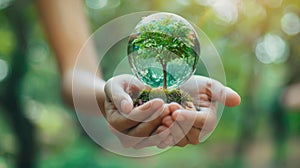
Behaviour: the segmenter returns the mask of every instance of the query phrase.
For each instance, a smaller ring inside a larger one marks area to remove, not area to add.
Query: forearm
[[[70,103],[72,103],[72,82],[82,82],[82,90],[91,89],[95,89],[85,85],[84,80],[78,79],[83,76],[77,75],[77,72],[89,73],[92,75],[96,75],[97,79],[95,83],[96,90],[98,97],[101,110],[103,110],[105,98],[103,88],[105,83],[101,78],[101,74],[98,70],[97,60],[95,48],[93,42],[89,42],[86,46],[85,44],[89,37],[90,35],[89,27],[83,11],[83,7],[82,0],[35,0],[39,15],[49,42],[54,51],[55,56],[57,60],[62,78],[62,88],[65,100]],[[79,52],[86,57],[76,63]],[[76,73],[73,72],[76,65]],[[85,45],[84,49],[82,51],[83,45]],[[75,76],[77,79],[73,79]]]
[[[62,75],[67,72],[74,67],[77,55],[84,44],[89,37],[89,28],[84,15],[83,10],[82,0],[36,0],[36,3],[39,14],[47,36],[57,58],[60,70]],[[90,55],[82,65],[82,69],[90,69],[91,66],[97,66],[95,63],[95,56]],[[93,53],[93,48],[91,47],[89,52]]]

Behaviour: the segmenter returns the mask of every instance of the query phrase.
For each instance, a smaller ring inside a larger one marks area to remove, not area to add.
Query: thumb
[[[133,108],[133,104],[132,99],[129,94],[128,92],[131,92],[138,91],[144,88],[140,81],[137,80],[134,76],[130,75],[121,75],[110,79],[105,86],[105,90],[106,96],[107,97],[109,101],[113,102],[113,103],[119,111],[126,114],[130,113]]]
[[[121,85],[123,84],[116,81],[115,82],[113,78],[109,80],[105,86],[105,88],[106,98],[113,103],[120,112],[127,114],[131,111],[133,107],[133,103],[131,97],[126,93],[124,87]]]
[[[194,94],[203,93],[207,94],[211,99],[219,102],[225,105],[226,106],[233,107],[239,105],[241,101],[241,99],[238,93],[234,91],[230,88],[225,86],[221,83],[218,81],[211,78],[204,77],[202,76],[194,75],[192,79],[187,81],[182,88],[183,90],[187,90],[190,94]],[[196,85],[196,90],[198,90],[198,92],[194,92]]]
[[[217,81],[213,79],[208,79],[206,82],[206,86],[209,88],[207,88],[211,94],[213,100],[219,101],[220,102],[226,106],[233,107],[239,105],[241,101],[239,94],[230,88],[225,86],[218,81]]]
[[[231,89],[232,88],[227,87],[223,88],[225,89],[225,101],[224,105],[226,106],[233,107],[239,105],[241,101],[241,98],[238,93]]]

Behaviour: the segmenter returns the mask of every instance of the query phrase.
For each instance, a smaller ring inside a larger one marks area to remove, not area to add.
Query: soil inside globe
[[[147,102],[152,99],[156,98],[160,98],[166,102],[166,103],[170,103],[174,102],[179,104],[185,108],[186,109],[196,111],[196,109],[191,96],[187,93],[179,89],[171,89],[173,90],[163,89],[162,87],[158,87],[160,88],[157,88],[149,90],[142,90],[139,94],[137,98],[133,99],[134,107],[140,106],[141,105]]]

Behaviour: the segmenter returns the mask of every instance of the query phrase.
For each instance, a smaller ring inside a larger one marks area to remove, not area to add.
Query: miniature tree
[[[180,20],[174,19],[173,14],[162,19],[159,19],[155,21],[151,21],[143,24],[139,24],[136,29],[137,33],[133,33],[130,38],[128,48],[128,53],[138,52],[135,59],[145,59],[153,57],[160,63],[163,71],[163,89],[167,89],[167,77],[168,73],[167,68],[168,63],[174,60],[178,59],[187,63],[190,67],[195,67],[198,61],[198,57],[199,43],[195,33],[189,26]],[[173,77],[169,74],[170,78]]]
[[[168,13],[156,13],[142,19],[135,28],[135,32],[130,35],[128,46],[128,58],[132,69],[136,76],[147,85],[159,89],[145,90],[141,92],[137,99],[134,100],[135,105],[140,105],[155,97],[163,98],[168,103],[172,102],[183,103],[187,107],[190,100],[188,96],[178,89],[168,90],[169,87],[175,88],[180,86],[185,81],[193,74],[199,58],[200,46],[196,33],[191,25],[184,19],[176,15]]]

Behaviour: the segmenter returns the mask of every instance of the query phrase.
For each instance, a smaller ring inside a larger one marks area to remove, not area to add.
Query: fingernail
[[[170,114],[170,111],[167,105],[165,103],[163,106],[163,110],[164,108],[162,115],[161,113],[162,117],[164,117]]]
[[[171,103],[170,105],[169,103],[169,109],[172,113],[173,112],[177,110],[182,108],[181,107],[179,104],[175,103]]]
[[[163,103],[160,101],[158,100],[152,103],[152,107],[150,108],[154,109],[158,109],[162,107]]]
[[[142,111],[149,109],[150,108],[152,103],[150,102],[148,102],[146,103],[141,106],[141,110],[144,110]]]

